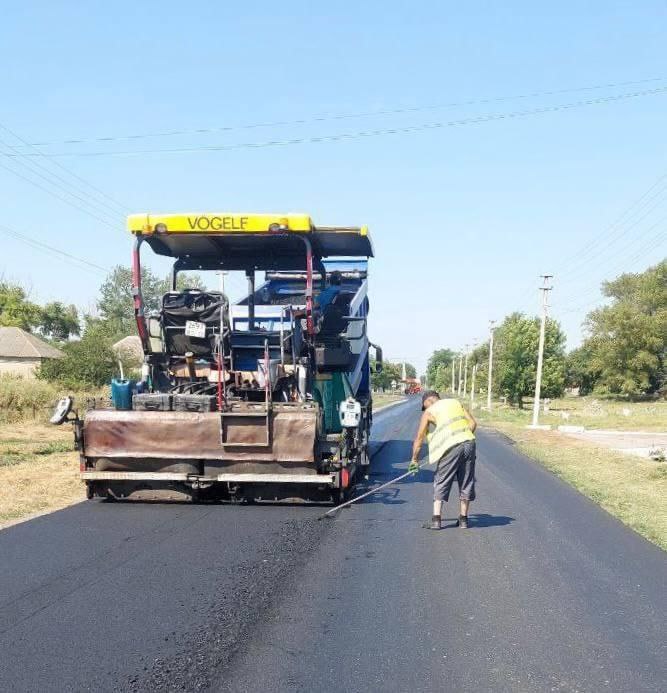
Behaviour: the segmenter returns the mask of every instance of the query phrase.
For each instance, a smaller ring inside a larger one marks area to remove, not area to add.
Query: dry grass
[[[540,411],[540,423],[554,426],[563,425],[584,426],[588,429],[602,429],[648,431],[667,431],[667,401],[631,402],[587,396],[585,397],[567,397],[549,402],[548,412]],[[496,403],[491,414],[476,408],[475,413],[482,421],[489,420],[520,424],[529,424],[532,416],[532,402],[527,402],[523,410]]]
[[[536,460],[646,538],[667,550],[667,463],[653,461],[627,455],[564,436],[552,431],[533,431],[511,422],[495,420],[491,425],[515,440],[519,449],[526,454]]]
[[[70,426],[55,427],[40,423],[0,424],[0,528],[34,515],[58,509],[84,499],[84,488],[78,477],[78,453],[73,451],[73,434]]]
[[[381,408],[391,403],[402,400],[406,397],[402,394],[384,393],[373,393],[372,397],[373,401],[373,410],[376,411]]]

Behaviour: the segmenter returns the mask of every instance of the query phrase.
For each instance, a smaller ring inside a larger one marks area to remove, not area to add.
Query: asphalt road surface
[[[446,529],[437,533],[421,528],[430,513],[432,471],[422,470],[417,477],[340,513],[335,520],[316,521],[323,508],[292,506],[243,506],[85,503],[0,531],[0,691],[212,690],[217,691],[667,691],[665,555],[550,474],[520,455],[502,438],[484,430],[478,435],[478,501],[472,506],[470,530],[452,527],[458,509],[448,503]],[[373,481],[378,484],[404,471],[419,411],[414,401],[377,415]]]

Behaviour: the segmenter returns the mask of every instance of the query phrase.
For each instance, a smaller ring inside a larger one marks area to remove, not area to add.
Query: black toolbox
[[[171,405],[172,395],[167,393],[143,393],[133,395],[132,401],[133,403],[133,409],[139,411],[171,411]]]
[[[173,394],[173,411],[198,412],[209,412],[216,410],[216,395],[211,395]]]

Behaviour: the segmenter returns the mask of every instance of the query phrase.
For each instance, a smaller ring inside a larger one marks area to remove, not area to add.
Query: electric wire
[[[45,157],[42,157],[49,164],[55,166],[96,193],[100,197],[104,198],[112,203],[113,207],[107,203],[101,202],[106,208],[111,210],[115,214],[127,214],[127,207],[120,202],[116,200],[105,192],[82,177],[64,166],[57,160],[50,160]],[[0,122],[0,128],[27,147],[36,152],[41,157],[43,153],[17,133]],[[61,177],[50,171],[48,172],[68,185],[72,185]],[[18,152],[20,145],[11,145],[7,144],[13,151]],[[45,166],[40,166],[43,170],[48,170]]]
[[[78,257],[51,245],[45,243],[5,225],[0,225],[0,231],[34,248],[58,257],[63,260],[80,268],[92,270],[106,274],[110,272],[110,269],[97,264],[83,258]]]
[[[26,169],[28,173],[41,179],[53,187],[83,204],[89,206],[97,215],[102,215],[110,221],[112,218],[102,205],[104,205],[93,200],[88,199],[77,193],[88,194],[78,188],[73,188],[78,192],[72,192],[69,188],[73,186],[60,176],[48,170],[46,167],[35,160],[24,161],[20,159],[10,160],[12,164],[18,164]],[[0,139],[0,145],[12,150],[13,146]],[[0,150],[0,156],[9,157],[10,155],[5,152]],[[45,175],[35,168],[45,171],[49,175]],[[114,211],[115,215],[119,214]]]
[[[112,229],[116,231],[118,227],[87,209],[78,205],[52,190],[31,179],[19,172],[11,168],[0,162],[0,167],[6,170],[21,179],[54,197],[75,208],[93,218]]]
[[[653,95],[664,94],[667,90],[667,86],[651,89],[614,95],[538,108],[484,115],[450,121],[426,123],[411,126],[380,129],[326,135],[302,137],[280,140],[186,147],[163,148],[132,150],[42,153],[41,156],[52,158],[57,157],[97,157],[142,156],[150,154],[175,154],[199,152],[216,152],[323,143],[345,141],[391,135],[409,134],[439,129],[521,118],[539,115]],[[14,157],[33,157],[39,155],[27,153],[8,155]]]
[[[640,234],[632,239],[630,243],[624,246],[621,253],[614,257],[624,256],[620,264],[618,263],[605,267],[605,272],[612,272],[616,267],[621,268],[626,265],[628,261],[638,253],[643,256],[645,252],[656,247],[656,242],[660,241],[661,235],[665,233],[664,226],[667,221],[667,216],[664,216],[648,227]],[[565,304],[578,299],[581,295],[585,295],[596,289],[589,289],[568,294],[562,299]],[[637,242],[644,238],[658,227],[662,227],[658,234],[652,237],[643,245],[637,250]]]
[[[565,271],[559,274],[560,279],[571,277],[572,275],[579,276],[588,272],[581,272],[582,268],[589,267],[592,259],[605,255],[610,248],[632,231],[654,211],[664,203],[666,198],[660,199],[646,210],[640,210],[644,213],[627,227],[622,226],[618,227],[610,235],[601,234],[598,239],[597,243],[589,248],[587,252],[582,252],[577,255],[577,260],[570,265]],[[667,184],[650,200],[651,202],[663,195],[667,190]],[[611,230],[614,225],[612,224],[607,230]],[[616,257],[617,253],[611,257]]]
[[[73,138],[57,141],[25,142],[25,146],[40,147],[62,144],[68,145],[101,142],[112,142],[176,136],[210,134],[242,130],[302,125],[343,120],[392,115],[398,115],[460,107],[486,104],[595,90],[616,88],[664,81],[663,77],[653,78],[543,91],[536,91],[524,94],[468,100],[449,103],[410,107],[404,107],[337,114],[327,114],[292,120],[280,120],[204,128],[172,130],[157,132],[85,138]]]
[[[620,271],[625,274],[636,265],[640,263],[646,263],[646,258],[645,251],[649,248],[654,248],[659,245],[667,239],[667,232],[663,229],[654,236],[650,238],[648,242],[635,253],[624,259],[623,263],[608,270],[611,276],[618,276],[616,273]],[[597,286],[576,294],[571,294],[566,302],[558,304],[558,312],[562,314],[567,314],[580,311],[588,306],[599,303],[605,297],[598,297],[592,301],[587,301],[578,305],[571,306],[572,302],[574,301],[601,291],[599,281]]]
[[[565,278],[570,284],[582,276],[591,274],[586,268],[590,266],[592,258],[605,254],[610,247],[631,231],[652,212],[663,203],[665,199],[657,199],[667,191],[667,174],[663,174],[638,198],[631,203],[619,216],[600,233],[586,243],[577,251],[569,255],[557,265],[556,274],[560,283]],[[537,285],[529,286],[514,294],[524,296],[521,306],[523,312],[528,311],[527,295],[532,295]],[[646,212],[628,227],[624,226],[634,215],[642,212]],[[569,258],[576,258],[574,264],[559,272],[558,267],[563,267]]]

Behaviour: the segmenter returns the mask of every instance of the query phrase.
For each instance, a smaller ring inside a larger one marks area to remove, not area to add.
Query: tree
[[[76,306],[73,305],[67,306],[57,301],[46,304],[41,310],[41,314],[39,322],[39,329],[45,336],[58,341],[66,341],[72,336],[78,336],[80,332],[78,313]]]
[[[0,281],[0,326],[10,326],[19,327],[27,331],[30,331],[39,324],[41,313],[41,308],[36,304],[29,301],[26,291],[19,285],[3,281]]]
[[[374,388],[386,390],[391,388],[392,381],[395,381],[399,387],[402,379],[402,373],[403,363],[395,363],[388,361],[383,361],[383,368],[381,373],[374,373],[374,364],[371,364],[372,371],[371,376],[371,383]],[[406,363],[406,376],[412,378],[416,378],[416,369],[412,364]]]
[[[522,407],[524,398],[534,392],[536,377],[540,322],[538,318],[528,318],[520,313],[514,313],[507,317],[497,329],[495,335],[494,387],[512,403]],[[548,319],[546,324],[543,368],[542,375],[542,397],[557,397],[563,394],[565,381],[565,336],[556,320]]]
[[[664,388],[667,364],[667,259],[641,273],[626,273],[611,281],[603,283],[602,293],[613,300],[611,304],[593,311],[587,316],[586,327],[590,335],[588,342],[591,352],[591,366],[600,373],[596,389],[602,392],[634,396],[654,393]]]
[[[134,304],[132,290],[132,269],[121,266],[116,266],[101,286],[98,306],[102,319],[108,323],[116,340],[136,332],[136,326],[134,314]],[[161,279],[146,267],[142,267],[142,294],[146,313],[159,310],[162,296],[170,290],[171,286],[169,277]],[[186,288],[194,288],[205,289],[204,283],[199,275],[192,273],[179,273],[177,280],[177,291]]]
[[[593,365],[593,354],[590,342],[584,342],[581,347],[575,349],[568,353],[565,363],[565,378],[566,386],[572,388],[579,388],[579,395],[585,395],[591,393],[599,377],[599,373]]]
[[[109,330],[109,325],[102,320],[86,316],[84,331],[81,340],[71,341],[60,347],[65,357],[58,359],[48,359],[44,361],[37,372],[37,378],[57,382],[65,386],[74,388],[99,387],[110,382],[113,377],[119,374],[118,359],[111,346],[115,337]]]
[[[431,386],[442,389],[446,384],[445,380],[447,369],[451,376],[451,368],[455,358],[455,352],[448,348],[442,348],[433,352],[428,362],[426,372],[426,382]]]

